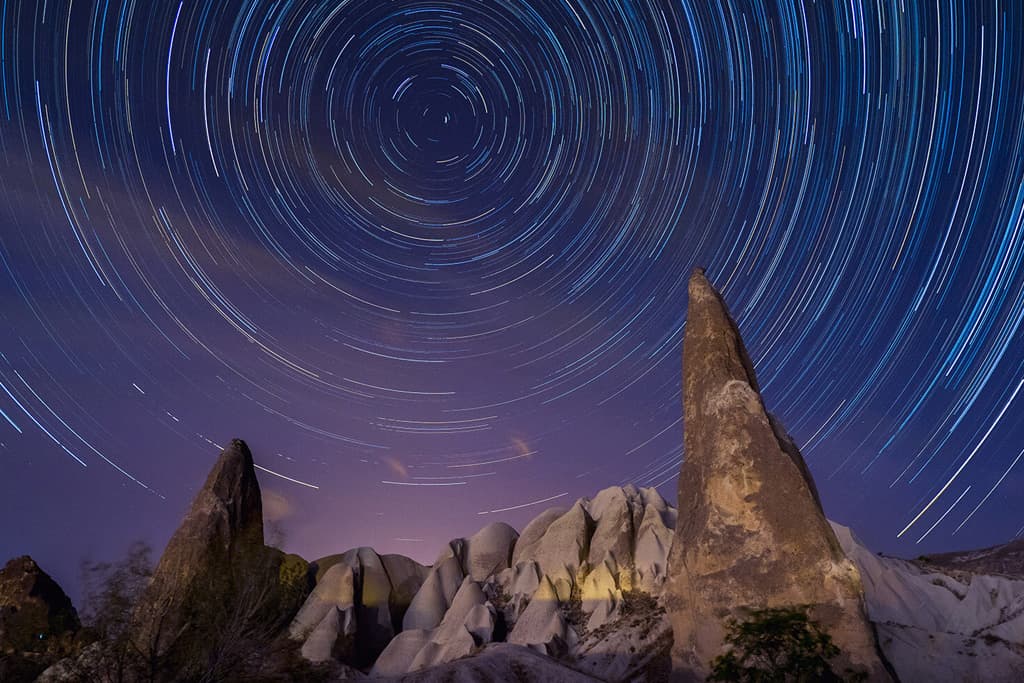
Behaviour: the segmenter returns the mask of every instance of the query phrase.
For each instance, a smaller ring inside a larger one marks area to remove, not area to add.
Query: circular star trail
[[[751,350],[768,403],[802,445],[831,517],[852,525],[876,548],[907,553],[1005,541],[1024,532],[1024,464],[1024,108],[1020,105],[1024,12],[1016,3],[725,3],[589,0],[262,1],[0,0],[0,488],[5,514],[24,519],[1,548],[10,554],[57,530],[76,540],[64,554],[124,545],[133,536],[167,534],[220,446],[236,435],[250,441],[262,471],[270,518],[287,526],[290,547],[312,557],[363,543],[429,560],[443,541],[499,518],[519,526],[542,509],[625,482],[657,487],[672,500],[681,455],[680,354],[689,270],[702,264],[729,302]]]

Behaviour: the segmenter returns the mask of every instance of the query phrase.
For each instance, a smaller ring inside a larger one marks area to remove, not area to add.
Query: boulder
[[[370,673],[372,678],[384,678],[401,675],[409,672],[411,664],[423,648],[431,642],[432,630],[419,629],[403,630],[391,641],[375,662]]]
[[[823,513],[815,486],[797,447],[764,407],[754,369],[735,324],[719,294],[711,286],[701,269],[695,270],[689,282],[689,307],[683,353],[684,459],[679,478],[679,519],[668,565],[666,605],[674,633],[673,674],[679,680],[700,680],[708,675],[711,661],[723,652],[725,628],[729,619],[744,620],[751,609],[808,607],[809,616],[829,632],[842,653],[832,666],[841,674],[850,668],[878,681],[892,680],[879,654],[873,630],[865,615],[860,574],[844,554]]]
[[[289,626],[289,635],[294,639],[303,640],[316,628],[331,611],[346,610],[356,605],[356,575],[351,564],[347,562],[340,562],[331,566],[320,579]]]
[[[68,597],[57,583],[37,565],[31,557],[25,556],[10,560],[0,571],[0,680],[31,680],[49,666],[74,650],[76,646],[75,637],[80,625],[77,613]]]
[[[522,555],[517,555],[518,561],[531,560],[538,564],[541,574],[549,578],[560,601],[567,601],[571,597],[572,589],[576,586],[577,576],[588,557],[591,536],[593,529],[593,523],[581,500],[576,502],[570,509],[548,525],[539,541],[534,544],[530,550]]]
[[[405,614],[430,571],[430,568],[420,564],[410,558],[395,554],[385,554],[380,557],[388,576],[391,587],[389,597],[392,619],[396,631],[400,632]]]
[[[646,592],[657,594],[661,592],[667,575],[667,567],[669,552],[673,542],[675,518],[670,518],[673,527],[667,526],[665,522],[667,511],[658,509],[655,504],[647,503],[637,534],[634,555],[634,561],[637,574],[638,587]]]
[[[427,568],[406,557],[398,555],[379,555],[370,548],[356,548],[317,561],[319,580],[289,627],[289,637],[303,642],[301,650],[305,658],[315,663],[332,660],[363,667],[370,666],[401,628],[402,619],[428,572]]]
[[[531,521],[523,530],[518,539],[513,550],[513,555],[511,565],[514,566],[525,560],[530,560],[534,558],[537,546],[545,534],[549,526],[567,512],[566,508],[553,507],[545,510]]]
[[[633,502],[639,503],[639,494],[633,486],[624,488],[609,488],[602,491],[587,505],[589,513],[595,524],[594,532],[589,542],[588,563],[590,567],[597,567],[605,563],[609,565],[612,572],[618,579],[623,589],[631,588],[634,569],[634,546],[636,539],[636,527],[641,520],[637,518],[634,523]],[[642,506],[640,506],[638,517],[642,515]]]
[[[355,605],[349,605],[343,609],[336,606],[330,606],[327,612],[316,626],[306,634],[300,650],[303,657],[314,664],[329,661],[339,661],[345,663],[355,660],[357,624]]]
[[[403,632],[391,642],[378,659],[372,670],[373,675],[395,675],[412,672],[468,656],[478,647],[492,641],[495,622],[495,612],[478,584],[467,576],[463,581],[438,627],[432,630],[416,629]]]

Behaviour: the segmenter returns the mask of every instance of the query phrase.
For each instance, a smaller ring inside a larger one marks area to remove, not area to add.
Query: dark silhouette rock
[[[0,680],[30,679],[70,648],[75,633],[80,627],[78,615],[71,601],[58,584],[27,555],[9,561],[0,572]]]
[[[673,676],[680,680],[700,680],[708,674],[711,660],[722,653],[727,620],[743,620],[750,609],[806,606],[810,617],[831,634],[842,653],[833,666],[841,675],[846,668],[867,673],[871,681],[891,679],[878,653],[875,637],[864,613],[862,584],[857,569],[845,556],[822,511],[814,483],[796,445],[764,407],[754,369],[735,324],[719,294],[711,286],[701,269],[695,270],[689,282],[689,307],[683,358],[684,379],[685,459],[680,472],[678,525],[668,564],[666,607],[674,630]]]
[[[11,651],[21,651],[35,648],[40,642],[78,629],[80,625],[77,613],[71,601],[58,584],[27,555],[9,561],[0,572],[0,650]]]
[[[152,580],[136,610],[134,640],[153,670],[187,678],[194,671],[222,667],[224,675],[236,675],[255,650],[277,636],[290,620],[308,592],[308,565],[304,560],[264,545],[261,494],[250,450],[244,442],[236,439],[224,450],[191,505],[183,521],[170,540],[155,569]]]

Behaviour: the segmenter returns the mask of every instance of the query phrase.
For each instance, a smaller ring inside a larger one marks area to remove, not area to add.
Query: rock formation
[[[264,545],[261,494],[250,450],[242,440],[235,440],[225,448],[162,555],[134,616],[135,645],[161,670],[173,671],[179,677],[210,666],[210,661],[230,668],[250,643],[269,641],[288,621],[306,594],[308,564],[296,556],[288,556]]]
[[[862,545],[850,529],[832,524],[846,554],[858,566],[864,585],[868,617],[875,624],[882,650],[902,681],[957,681],[983,683],[1024,680],[1024,579],[984,573],[970,573],[955,563],[955,571],[944,572],[931,565],[876,555]],[[1015,552],[1012,544],[964,554],[1003,558]],[[1000,563],[999,568],[1013,568]]]
[[[0,680],[31,679],[70,647],[74,633],[80,628],[78,616],[69,598],[55,581],[39,567],[31,557],[25,556],[10,560],[0,571]]]
[[[77,613],[71,601],[58,584],[27,555],[9,561],[0,572],[0,651],[23,651],[40,642],[78,629],[80,625]]]
[[[369,666],[402,629],[403,620],[414,596],[418,594],[429,569],[400,555],[379,555],[370,548],[358,548],[314,562],[319,576],[315,587],[290,625],[289,634],[294,640],[302,641],[301,652],[306,659],[316,663],[333,660],[356,666]]]
[[[684,350],[685,459],[679,478],[681,511],[670,507],[654,488],[612,487],[564,508],[544,510],[519,533],[504,523],[489,524],[472,537],[450,540],[430,567],[363,547],[308,563],[264,546],[260,493],[249,448],[237,439],[225,449],[167,547],[134,616],[132,639],[145,655],[137,676],[121,675],[121,680],[345,680],[363,678],[408,681],[626,681],[701,680],[723,648],[725,625],[761,608],[804,608],[842,651],[831,663],[843,677],[863,673],[871,681],[907,680],[1024,681],[1024,589],[1022,541],[975,552],[948,554],[914,562],[875,556],[846,528],[828,523],[801,453],[777,420],[765,410],[754,371],[734,322],[701,270],[690,281],[690,310]],[[4,666],[5,651],[33,644],[38,636],[77,629],[77,618],[68,598],[29,558],[18,558],[0,572],[0,681],[12,678]],[[40,683],[92,680],[110,658],[106,642],[72,650],[38,679]],[[277,647],[282,656],[270,662],[263,652]]]
[[[397,556],[384,556],[388,579],[405,576],[407,609],[391,612],[395,635],[386,646],[370,667],[371,677],[432,681],[436,671],[454,675],[456,680],[473,680],[470,672],[494,670],[498,652],[536,668],[539,655],[568,658],[581,679],[626,680],[646,675],[652,667],[667,670],[671,631],[656,598],[665,584],[667,557],[677,514],[654,489],[609,487],[591,499],[583,498],[567,509],[546,509],[519,535],[505,523],[493,523],[469,538],[454,539],[445,545],[429,569],[402,557],[406,564],[419,569],[396,571]],[[352,559],[373,551],[358,549],[317,561],[319,582],[291,625],[291,636],[301,642],[301,652],[308,660],[327,665],[357,663],[354,652],[367,649],[356,645],[365,621],[357,609],[367,601],[360,595],[359,566]],[[555,680],[569,670],[553,663],[537,670],[540,680]],[[365,658],[358,667],[367,669]]]
[[[689,282],[689,306],[683,353],[684,459],[679,478],[679,519],[669,561],[669,584],[665,602],[674,633],[673,666],[675,679],[700,680],[710,671],[710,662],[723,651],[725,627],[729,619],[744,620],[747,609],[808,606],[810,617],[827,629],[842,652],[836,671],[852,669],[879,681],[891,679],[878,654],[875,637],[865,616],[861,583],[857,568],[846,558],[822,511],[816,489],[797,447],[763,405],[756,376],[737,328],[719,294],[712,288],[701,269],[695,270]]]

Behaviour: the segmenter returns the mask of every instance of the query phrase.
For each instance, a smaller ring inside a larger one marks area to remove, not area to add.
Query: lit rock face
[[[797,447],[763,405],[755,373],[736,326],[717,292],[698,268],[689,282],[689,310],[684,346],[684,381],[685,459],[680,472],[678,524],[668,563],[669,583],[664,601],[674,631],[673,676],[679,680],[700,680],[708,674],[711,661],[723,651],[725,624],[731,618],[742,620],[748,608],[808,606],[811,618],[821,623],[844,654],[833,666],[840,672],[849,668],[867,673],[871,680],[891,680],[877,650],[875,637],[865,616],[860,576],[855,566],[847,559],[823,513],[814,484]]]

